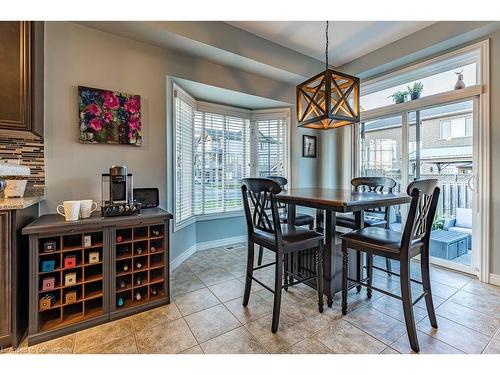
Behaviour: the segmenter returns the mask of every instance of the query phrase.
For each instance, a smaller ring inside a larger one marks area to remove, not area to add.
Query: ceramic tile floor
[[[319,353],[323,354],[344,353],[411,353],[406,333],[400,302],[375,291],[371,300],[366,299],[366,292],[351,290],[349,298],[349,312],[344,318],[340,312],[340,293],[335,297],[333,308],[326,308],[323,314],[318,313],[315,291],[306,286],[295,286],[284,292],[279,332],[271,334],[272,294],[254,282],[249,305],[245,309],[241,303],[244,285],[246,249],[242,243],[231,247],[216,248],[195,253],[172,273],[171,282],[172,303],[166,306],[30,347],[23,343],[15,353],[184,353],[188,354],[219,353]],[[467,276],[434,267],[431,272],[439,329],[433,329],[428,322],[425,306],[422,302],[415,306],[415,310],[421,353],[500,353],[500,288],[483,284]],[[399,288],[398,278],[389,278],[384,272],[375,271],[376,284],[397,292]],[[272,267],[255,272],[257,276],[272,286],[273,271]],[[412,275],[420,277],[419,264],[413,263]],[[272,261],[272,254],[266,252],[264,261]],[[418,286],[414,284],[414,292],[418,295]]]

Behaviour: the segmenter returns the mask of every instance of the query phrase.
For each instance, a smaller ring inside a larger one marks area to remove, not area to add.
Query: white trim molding
[[[199,243],[194,244],[174,259],[170,261],[170,271],[173,271],[194,254],[199,251],[202,251],[217,247],[227,246],[248,241],[246,234],[245,235],[232,237],[216,240]]]
[[[500,286],[500,275],[491,273],[490,275],[489,273],[489,283],[493,285]]]

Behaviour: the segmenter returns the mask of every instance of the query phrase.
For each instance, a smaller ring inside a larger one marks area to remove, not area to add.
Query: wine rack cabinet
[[[152,209],[135,216],[104,218],[97,216],[73,222],[65,222],[60,215],[48,215],[42,216],[23,229],[23,234],[29,235],[30,251],[30,288],[28,345],[34,344],[106,322],[169,303],[169,222],[172,216],[161,209]]]

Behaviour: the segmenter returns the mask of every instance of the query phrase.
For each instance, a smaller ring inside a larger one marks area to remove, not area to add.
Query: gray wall
[[[42,204],[41,213],[54,213],[57,205],[64,200],[86,198],[100,200],[100,175],[113,164],[126,164],[134,175],[134,184],[138,187],[159,187],[161,206],[171,210],[173,197],[172,160],[172,93],[170,77],[176,77],[289,103],[295,103],[295,86],[245,72],[169,50],[138,42],[69,22],[46,22],[45,123],[47,200]],[[138,148],[106,145],[86,145],[78,143],[77,85],[111,89],[141,95],[143,105],[144,145]],[[199,222],[172,234],[172,260],[197,242],[204,242],[246,234],[242,218]],[[314,134],[314,131],[303,131],[295,127],[294,112],[292,108],[291,135],[291,181],[294,186],[313,186],[317,184],[318,168],[318,159],[301,158],[302,133]]]
[[[500,185],[500,169],[492,167],[500,164],[500,150],[497,146],[500,142],[500,106],[496,105],[500,98],[500,50],[500,22],[440,22],[391,44],[343,66],[339,69],[352,74],[357,74],[364,78],[385,73],[402,66],[407,65],[436,54],[484,39],[490,38],[490,113],[491,171],[489,171],[491,180],[490,240],[490,271],[495,274],[500,274],[500,195],[495,192],[495,187]],[[340,155],[350,155],[349,148],[344,147],[344,152]],[[341,163],[343,159],[339,159],[336,163]],[[327,163],[332,163],[331,159]]]

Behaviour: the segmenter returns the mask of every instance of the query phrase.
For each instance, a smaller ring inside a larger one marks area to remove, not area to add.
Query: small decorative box
[[[54,271],[55,265],[55,260],[46,260],[41,262],[41,271],[44,272],[50,272]]]
[[[45,241],[43,245],[43,249],[45,253],[52,252],[56,250],[57,244],[56,246],[56,241]]]
[[[69,286],[77,284],[76,283],[76,273],[72,272],[73,273],[67,273],[65,276],[65,286]]]
[[[73,256],[66,256],[64,259],[64,268],[72,268],[76,267],[76,256],[72,255]]]
[[[100,259],[99,261],[100,255],[99,257],[99,252],[89,252],[89,264],[99,263]]]
[[[44,295],[39,301],[39,310],[42,311],[46,310],[51,308],[55,301],[55,297],[51,295]]]
[[[65,294],[65,303],[67,304],[71,304],[76,302],[77,300],[77,294],[76,290],[72,290],[74,291],[69,291],[66,293]]]
[[[51,290],[55,288],[55,277],[47,277],[42,280],[42,291],[46,291]]]
[[[92,244],[91,235],[85,235],[84,238],[84,248],[87,248],[92,246]]]

